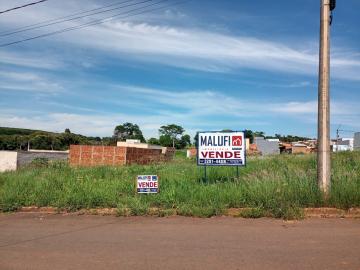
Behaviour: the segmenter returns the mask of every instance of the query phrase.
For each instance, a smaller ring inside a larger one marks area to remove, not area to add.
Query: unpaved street
[[[360,269],[360,220],[352,219],[310,219],[303,221],[292,222],[270,219],[260,219],[256,220],[225,217],[205,219],[178,217],[163,218],[145,217],[73,216],[16,213],[18,214],[0,214],[0,270],[25,269],[47,270],[82,269],[167,269],[291,269]]]

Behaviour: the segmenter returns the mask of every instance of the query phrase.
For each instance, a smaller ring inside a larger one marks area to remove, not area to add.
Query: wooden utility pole
[[[324,193],[325,197],[329,196],[330,188],[331,164],[330,157],[330,99],[329,90],[330,68],[330,34],[331,12],[335,7],[335,0],[321,0],[321,11],[320,34],[319,68],[318,100],[318,146],[317,169],[318,182],[320,190]]]

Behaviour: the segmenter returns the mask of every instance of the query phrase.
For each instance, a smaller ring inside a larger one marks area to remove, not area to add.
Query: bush
[[[49,159],[47,158],[35,158],[34,161],[33,159],[29,165],[30,166],[36,168],[48,167],[49,165]]]

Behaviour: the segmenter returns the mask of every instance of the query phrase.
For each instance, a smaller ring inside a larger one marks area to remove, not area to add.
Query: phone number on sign
[[[199,162],[199,164],[213,164],[226,165],[224,164],[231,165],[242,165],[243,163],[243,161],[238,159],[236,160],[216,159],[200,159]]]

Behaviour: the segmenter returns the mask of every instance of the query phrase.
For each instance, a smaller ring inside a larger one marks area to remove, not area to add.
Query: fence
[[[159,149],[149,149],[130,147],[104,146],[75,145],[74,145],[70,145],[70,150],[69,161],[71,166],[93,166],[108,165],[115,166],[131,164],[145,164],[168,161],[172,159],[174,155],[175,150],[171,148]]]

